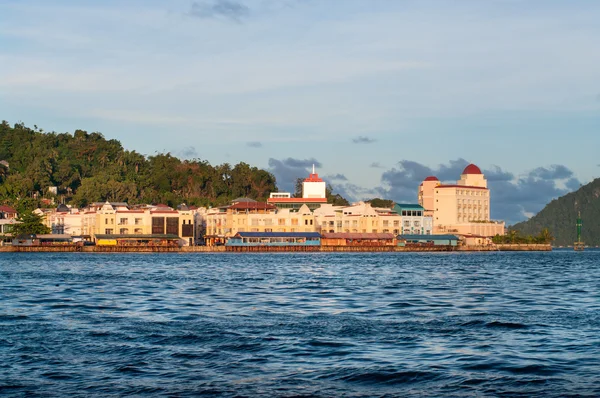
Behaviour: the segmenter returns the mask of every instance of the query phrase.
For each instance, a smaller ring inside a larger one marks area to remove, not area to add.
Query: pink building
[[[469,164],[463,171],[456,184],[443,184],[434,176],[427,177],[419,187],[419,204],[425,208],[427,213],[433,217],[433,223],[434,233],[456,233],[466,235],[494,236],[504,234],[504,222],[490,220],[490,191],[487,185],[487,181],[479,168],[473,164]]]

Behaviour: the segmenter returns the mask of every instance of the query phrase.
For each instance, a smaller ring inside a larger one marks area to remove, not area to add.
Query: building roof
[[[453,184],[449,185],[439,185],[436,187],[434,188],[462,188],[475,189],[488,190],[488,188],[484,187],[472,186],[466,185],[462,185]]]
[[[231,203],[248,202],[258,202],[255,200],[250,198],[244,197],[240,197],[231,201]]]
[[[323,182],[323,180],[319,177],[317,173],[311,173],[308,178],[305,179],[304,182]]]
[[[416,234],[402,234],[398,235],[398,239],[403,240],[460,240],[456,235],[442,234],[438,235]]]
[[[2,205],[0,205],[0,212],[11,213],[16,213],[16,210],[13,208],[8,206]]]
[[[341,239],[364,240],[371,240],[376,239],[380,240],[389,239],[394,239],[394,235],[390,233],[327,233],[325,232],[321,234],[322,238],[327,239]]]
[[[170,240],[179,239],[178,235],[170,234],[95,234],[96,239],[166,239]]]
[[[235,210],[273,210],[277,208],[273,205],[265,202],[259,202],[253,201],[255,202],[238,202],[233,204],[227,208]]]
[[[424,181],[439,181],[439,179],[435,176],[429,176],[425,178]]]
[[[235,235],[244,238],[249,238],[254,237],[258,238],[267,237],[290,237],[288,238],[296,237],[303,238],[301,237],[310,238],[319,238],[320,234],[317,232],[239,232]]]
[[[66,213],[70,212],[70,211],[69,207],[64,204],[60,203],[62,204],[59,204],[56,210],[56,212]]]
[[[325,203],[327,202],[327,198],[269,198],[266,200],[270,203]]]
[[[38,239],[59,240],[71,240],[73,236],[66,234],[22,234],[24,235],[19,235],[15,238],[20,239]]]
[[[474,164],[468,164],[470,165],[466,166],[462,173],[463,174],[483,174],[480,169],[479,167]]]
[[[398,208],[404,210],[418,210],[423,211],[425,210],[421,205],[417,204],[397,204],[393,207],[396,208]]]

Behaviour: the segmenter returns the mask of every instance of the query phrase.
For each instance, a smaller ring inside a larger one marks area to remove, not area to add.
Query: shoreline
[[[324,253],[359,252],[477,252],[536,251],[552,251],[552,246],[548,244],[502,244],[490,246],[415,246],[411,247],[401,246],[202,246],[174,247],[150,246],[142,247],[120,246],[86,246],[72,245],[50,246],[0,246],[0,253],[54,252],[61,253],[75,252],[80,253],[263,253],[276,252],[281,253],[320,252]]]

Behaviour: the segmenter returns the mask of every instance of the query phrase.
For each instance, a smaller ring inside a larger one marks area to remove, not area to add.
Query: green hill
[[[583,222],[582,239],[587,245],[600,245],[600,178],[595,180],[576,191],[568,194],[552,201],[536,215],[529,220],[516,224],[510,228],[519,231],[522,235],[537,234],[542,229],[547,227],[555,238],[554,245],[560,245],[564,246],[571,245],[576,241],[576,220],[580,211]]]
[[[94,201],[125,201],[132,204],[143,203],[164,203],[174,207],[182,203],[201,206],[224,204],[238,197],[249,197],[259,200],[265,200],[271,192],[276,191],[276,179],[270,172],[250,166],[242,162],[232,166],[227,163],[212,167],[208,162],[200,160],[181,160],[168,153],[147,157],[136,152],[123,149],[119,141],[105,139],[102,134],[76,130],[73,134],[63,133],[44,133],[36,127],[32,130],[21,123],[11,126],[4,120],[0,125],[0,204],[9,204],[21,209],[33,208],[43,203],[42,198],[49,199],[55,197],[77,206],[83,206]],[[57,194],[49,193],[48,187],[57,187]]]

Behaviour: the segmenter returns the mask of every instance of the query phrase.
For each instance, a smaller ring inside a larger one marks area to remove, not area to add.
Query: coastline
[[[0,246],[0,252],[8,252],[12,253],[23,252],[65,252],[106,253],[228,253],[305,252],[429,252],[469,252],[518,251],[522,252],[541,251],[552,251],[552,246],[548,244],[500,244],[491,246],[416,246],[412,247],[400,246],[304,246],[297,247],[287,246],[255,246],[251,247],[221,246],[198,246],[176,247],[149,246],[143,247],[121,246],[87,246],[71,245],[49,246]]]

